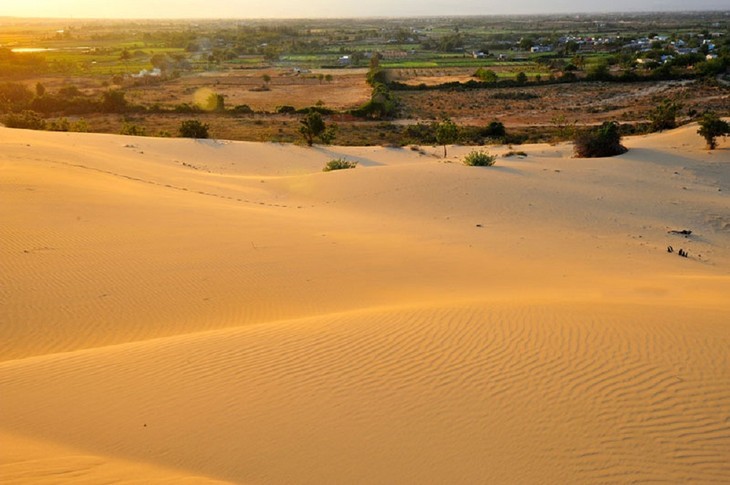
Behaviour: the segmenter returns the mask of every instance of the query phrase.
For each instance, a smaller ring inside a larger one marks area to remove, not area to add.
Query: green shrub
[[[357,166],[357,162],[352,162],[347,160],[343,158],[335,159],[329,161],[322,170],[323,172],[327,172],[335,170],[348,169],[352,169]]]
[[[10,128],[17,128],[39,130],[45,129],[47,123],[36,112],[27,110],[17,114],[8,114],[3,120],[5,125]]]
[[[665,99],[648,115],[651,122],[650,130],[654,132],[677,128],[676,118],[677,114],[681,107],[680,105],[668,99]]]
[[[238,105],[234,107],[231,111],[235,114],[254,114],[254,110],[248,105],[244,104],[242,105]]]
[[[208,128],[210,127],[206,124],[204,124],[197,120],[184,120],[179,128],[179,133],[181,137],[200,139],[205,139],[209,137]]]
[[[86,120],[82,118],[71,124],[70,129],[70,131],[75,132],[80,132],[82,133],[89,132],[89,125],[87,121]]]
[[[575,156],[581,158],[595,158],[616,156],[626,152],[628,150],[620,143],[621,137],[618,123],[613,121],[611,122],[604,122],[600,127],[593,129],[579,131],[574,139],[574,148]]]
[[[53,131],[66,132],[71,131],[71,126],[69,120],[66,118],[60,118],[46,123],[46,130]]]
[[[481,151],[472,151],[464,158],[463,163],[468,166],[491,166],[495,164],[496,159],[496,155],[491,155],[485,152]]]
[[[137,136],[146,136],[146,131],[145,127],[125,122],[122,127],[120,132],[122,135]]]

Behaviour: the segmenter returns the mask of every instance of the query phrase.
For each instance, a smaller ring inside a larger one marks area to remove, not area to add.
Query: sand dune
[[[527,158],[500,158],[494,168],[471,168],[457,162],[471,148],[454,146],[447,161],[436,157],[440,150],[293,146],[205,140],[177,140],[0,129],[1,306],[0,355],[0,475],[5,483],[98,483],[132,481],[143,483],[594,483],[644,481],[724,482],[730,475],[730,299],[730,156],[727,149],[707,152],[693,125],[673,131],[625,140],[631,151],[615,159],[574,160],[570,144],[524,146]],[[356,170],[321,173],[323,164],[336,156],[360,162]],[[669,245],[689,251],[688,259],[666,251]],[[691,228],[690,237],[667,232]]]

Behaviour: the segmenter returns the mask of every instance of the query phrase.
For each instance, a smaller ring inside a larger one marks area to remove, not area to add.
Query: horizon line
[[[206,21],[278,20],[282,21],[305,20],[360,20],[401,19],[405,20],[418,19],[447,19],[506,17],[538,17],[588,15],[634,15],[719,13],[730,16],[730,10],[706,9],[671,9],[669,10],[604,11],[573,11],[555,12],[480,14],[439,14],[406,16],[398,15],[346,16],[312,16],[290,17],[200,17],[196,16],[184,17],[94,17],[72,16],[30,16],[0,15],[0,19],[23,20],[83,20],[100,21],[121,20],[160,21],[189,21],[193,20]]]

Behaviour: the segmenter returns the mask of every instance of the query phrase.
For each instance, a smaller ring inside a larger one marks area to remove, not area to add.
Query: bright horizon
[[[650,0],[642,3],[631,0],[614,0],[607,9],[604,4],[574,0],[555,0],[547,3],[541,0],[515,0],[511,2],[492,0],[405,0],[396,3],[389,0],[371,0],[367,2],[360,2],[329,0],[314,0],[298,3],[282,0],[270,0],[263,5],[256,0],[210,0],[204,3],[190,0],[160,0],[156,2],[129,0],[125,2],[99,2],[95,0],[27,0],[0,7],[0,16],[43,18],[155,19],[202,18],[335,18],[505,15],[588,13],[701,11],[723,11],[726,17],[729,13],[727,0],[699,0],[689,3],[682,0]]]

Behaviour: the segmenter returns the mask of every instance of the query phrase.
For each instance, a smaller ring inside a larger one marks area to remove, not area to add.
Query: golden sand
[[[730,148],[708,152],[694,125],[661,134],[627,139],[628,154],[609,159],[574,159],[569,144],[522,146],[528,157],[502,157],[509,147],[495,147],[496,167],[465,167],[458,162],[471,148],[453,146],[448,160],[438,159],[439,149],[344,148],[145,138],[0,129],[0,309],[0,473],[3,483],[238,483],[242,484],[341,483],[602,483],[644,481],[723,482],[730,473]],[[343,157],[360,163],[355,170],[320,172],[327,160]],[[692,229],[689,238],[668,231]]]

